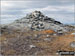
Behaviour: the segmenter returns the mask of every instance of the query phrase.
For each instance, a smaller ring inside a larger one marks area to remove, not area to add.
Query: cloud
[[[66,14],[48,14],[48,16],[55,19],[56,20],[61,22],[65,24],[70,24],[75,23],[74,20],[74,15]]]
[[[71,6],[49,6],[42,8],[37,8],[27,9],[23,11],[31,12],[35,10],[44,11],[55,11],[53,12],[58,11],[58,12],[61,11],[70,12],[74,13],[74,5],[69,5]]]
[[[1,15],[0,23],[3,24],[7,24],[12,22],[17,19],[19,19],[25,16],[23,15]]]
[[[70,23],[74,22],[73,18],[74,20],[73,15],[74,17],[74,0],[35,0],[37,1],[31,0],[24,0],[26,1],[22,0],[23,1],[17,0],[13,1],[13,0],[10,1],[6,0],[8,1],[4,0],[5,1],[2,0],[1,3],[1,11],[2,19],[1,17],[2,21],[5,20],[8,22],[10,19],[11,21],[10,22],[13,20],[24,17],[25,15],[36,10],[42,11],[44,14],[49,16],[54,17],[54,19],[58,20],[64,23]],[[70,21],[71,20],[71,22],[67,22]],[[3,23],[5,23],[4,21]],[[59,19],[60,18],[62,19]]]
[[[31,3],[33,1],[25,1],[27,2],[21,1],[1,1],[1,8],[2,10],[7,9],[7,10],[11,9],[15,8],[13,9],[20,8],[24,8],[22,7],[27,8],[27,4]]]

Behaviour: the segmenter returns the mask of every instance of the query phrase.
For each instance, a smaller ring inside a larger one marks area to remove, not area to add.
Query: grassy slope
[[[50,30],[46,30],[44,31],[34,31],[24,32],[23,31],[22,36],[32,36],[32,38],[35,38],[35,33],[36,35],[39,34],[43,34],[43,35],[39,37],[40,42],[39,40],[39,42],[33,40],[31,41],[35,43],[32,44],[34,44],[38,47],[42,49],[42,51],[39,51],[38,55],[45,55],[48,54],[46,55],[57,54],[55,53],[59,50],[66,51],[75,51],[75,48],[72,48],[70,45],[71,42],[75,41],[74,39],[74,35],[71,34],[74,32],[68,32],[67,34],[58,36],[57,34],[56,36],[50,35],[50,34],[56,33],[54,31]],[[12,37],[16,38],[14,37],[19,36],[17,35],[21,33],[17,31],[15,33],[15,30],[13,34],[4,33],[0,38],[0,42],[3,43],[5,43],[3,42],[9,39],[10,38],[14,38]],[[9,52],[5,52],[5,54],[11,54],[9,53],[14,54],[15,52],[15,50],[10,49],[9,51],[7,50]],[[46,41],[44,40],[45,38],[53,38],[52,41]],[[48,35],[49,33],[49,35],[48,37],[45,35]]]

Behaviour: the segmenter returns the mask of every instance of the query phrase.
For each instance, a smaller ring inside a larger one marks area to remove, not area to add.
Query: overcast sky
[[[73,0],[9,0],[11,1],[7,0],[2,0],[1,3],[1,23],[3,24],[10,23],[17,19],[19,19],[25,16],[25,15],[30,13],[36,10],[41,11],[43,14],[55,19],[56,20],[61,22],[65,24],[73,24],[74,22],[74,5],[75,1]]]

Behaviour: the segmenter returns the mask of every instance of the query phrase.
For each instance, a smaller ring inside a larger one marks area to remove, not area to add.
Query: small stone
[[[47,35],[45,36],[49,37],[49,35]]]
[[[53,34],[55,36],[58,34]]]
[[[75,33],[70,34],[73,35],[75,35]]]
[[[37,34],[33,35],[36,37],[37,37]]]
[[[75,48],[75,42],[73,42],[69,45],[74,48]]]
[[[37,47],[34,45],[30,45],[30,49],[31,48]]]
[[[43,40],[47,41],[51,41],[52,38],[46,38]]]

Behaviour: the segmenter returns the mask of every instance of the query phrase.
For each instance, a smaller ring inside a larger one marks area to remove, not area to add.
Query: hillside
[[[57,33],[51,30],[47,30],[43,31],[39,32],[41,31],[34,31],[22,32],[22,35],[21,32],[16,31],[12,32],[14,33],[9,35],[6,31],[4,34],[2,34],[1,38],[0,36],[1,47],[2,47],[0,52],[2,53],[0,54],[7,55],[15,55],[13,54],[18,55],[23,55],[21,54],[26,55],[37,55],[35,56],[40,55],[56,55],[56,54],[58,50],[67,51],[75,51],[75,48],[71,47],[70,43],[74,41],[75,41],[74,38],[75,35],[72,35],[73,32],[67,33],[65,35],[65,33],[61,35],[55,34]]]
[[[1,30],[0,43],[1,43],[0,46],[1,50],[0,51],[0,55],[9,56],[11,55],[14,56],[14,55],[19,56],[19,55],[22,56],[22,55],[24,56],[28,56],[32,55],[33,56],[44,56],[42,55],[47,56],[57,56],[61,55],[57,52],[60,51],[75,51],[75,45],[71,43],[75,41],[74,36],[75,38],[75,26],[67,25],[62,24],[62,23],[55,20],[44,15],[39,11],[35,11],[31,13],[21,19],[17,20],[12,23],[5,26],[2,26],[0,30]]]

